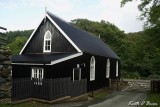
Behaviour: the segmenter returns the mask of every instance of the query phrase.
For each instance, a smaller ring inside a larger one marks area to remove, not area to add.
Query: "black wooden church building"
[[[12,74],[13,78],[38,78],[42,79],[47,78],[62,78],[71,77],[72,81],[79,80],[87,78],[87,92],[92,91],[109,85],[108,79],[116,79],[120,77],[120,68],[119,70],[120,61],[119,57],[114,53],[112,49],[108,46],[100,39],[96,36],[89,33],[73,26],[67,22],[47,11],[44,18],[39,25],[33,32],[19,54],[20,55],[13,56],[12,63]]]

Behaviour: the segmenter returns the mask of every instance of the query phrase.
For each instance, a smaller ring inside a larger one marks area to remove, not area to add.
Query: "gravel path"
[[[142,101],[146,101],[145,99],[147,98],[146,91],[134,91],[128,90],[130,91],[121,91],[113,93],[109,95],[104,99],[91,101],[89,102],[90,101],[80,102],[67,103],[63,104],[57,104],[49,106],[46,107],[134,107],[133,105],[131,106],[127,105],[132,101],[136,103],[134,104],[139,104],[135,106],[138,107],[142,107],[141,104],[142,103],[144,102]]]
[[[131,107],[131,104],[130,106],[129,103],[136,104],[136,107],[140,106],[143,101],[145,101],[145,100],[147,96],[146,97],[146,92],[140,91],[125,91],[118,93],[119,94],[113,96],[112,98],[108,99],[105,100],[105,101],[94,104],[88,105],[85,106],[90,107]],[[132,106],[133,107],[133,104]]]
[[[147,97],[147,93],[149,89],[150,86],[149,81],[144,80],[144,81],[135,80],[134,82],[134,80],[130,81],[132,80],[127,80],[129,84],[130,85],[121,91],[118,91],[111,94],[107,96],[105,97],[107,98],[97,100],[82,102],[69,103],[54,105],[48,107],[142,107],[143,104],[144,106]]]

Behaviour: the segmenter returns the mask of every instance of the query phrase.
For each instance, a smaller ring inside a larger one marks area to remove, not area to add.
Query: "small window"
[[[32,68],[32,74],[31,79],[35,79],[38,80],[33,83],[37,85],[42,85],[42,81],[44,73],[44,69],[42,68]]]
[[[110,74],[110,61],[108,57],[106,67],[106,78],[109,78]]]
[[[90,62],[90,81],[96,80],[95,79],[95,58],[96,57],[92,56]]]
[[[51,52],[51,36],[52,36],[50,31],[49,30],[45,33],[44,38],[44,43],[43,52]]]
[[[73,68],[73,81],[76,80],[81,80],[81,68]]]
[[[118,75],[118,69],[119,71],[118,66],[118,61],[116,61],[116,78]]]

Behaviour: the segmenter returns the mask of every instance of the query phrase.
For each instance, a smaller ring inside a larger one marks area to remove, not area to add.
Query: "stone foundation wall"
[[[12,69],[11,62],[12,64],[11,60],[12,56],[11,55],[11,50],[7,47],[0,47],[0,99],[7,98],[5,97],[10,97],[11,95],[11,71]]]

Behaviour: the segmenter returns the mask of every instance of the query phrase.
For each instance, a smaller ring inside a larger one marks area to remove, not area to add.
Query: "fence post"
[[[109,89],[111,86],[111,78],[108,79]]]
[[[71,88],[72,90],[71,86],[72,80],[71,82],[71,77],[70,77],[66,80],[68,80],[68,95],[71,96]]]
[[[15,83],[14,85],[14,79],[12,79],[12,83],[11,94],[11,101],[13,101],[15,95],[14,94],[15,92],[14,91],[15,85],[14,87]]]
[[[30,82],[30,91],[31,89],[30,96],[32,98],[34,98],[34,82],[33,78]]]
[[[52,100],[53,98],[53,84],[52,79],[49,79],[49,100]]]

